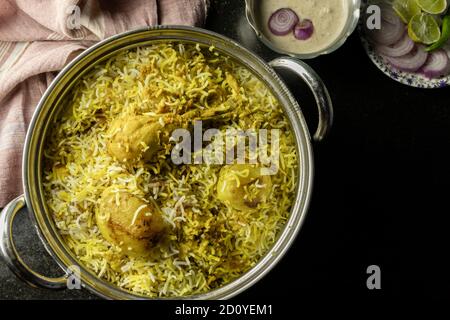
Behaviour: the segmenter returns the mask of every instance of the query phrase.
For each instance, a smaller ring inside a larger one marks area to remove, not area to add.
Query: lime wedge
[[[416,1],[417,0],[394,0],[393,4],[392,5],[394,10],[404,23],[408,24],[412,17],[417,14],[421,13],[421,9],[418,5]]]
[[[427,47],[426,51],[432,51],[440,48],[446,44],[450,38],[450,15],[448,15],[443,18],[441,36],[439,40],[431,45],[432,46]]]
[[[419,7],[424,11],[431,14],[440,14],[444,12],[446,10],[447,6],[447,0],[416,0]]]
[[[440,39],[441,33],[439,26],[434,17],[428,14],[424,13],[420,13],[412,17],[408,25],[408,34],[412,40],[416,42],[420,42],[424,44],[432,44]]]

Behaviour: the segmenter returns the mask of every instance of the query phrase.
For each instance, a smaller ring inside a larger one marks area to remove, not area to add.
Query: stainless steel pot
[[[332,104],[326,88],[315,72],[304,63],[289,57],[276,59],[267,64],[260,58],[232,40],[218,34],[198,28],[173,26],[162,26],[141,29],[114,36],[99,43],[84,52],[62,70],[40,100],[27,133],[23,156],[23,186],[25,194],[17,198],[5,207],[0,216],[0,251],[9,268],[20,278],[30,285],[54,289],[67,288],[67,279],[74,267],[79,265],[81,285],[101,297],[113,299],[144,299],[148,297],[132,294],[98,277],[79,262],[60,236],[45,202],[42,181],[44,142],[51,123],[55,120],[62,107],[61,102],[70,91],[77,80],[98,64],[121,51],[160,42],[175,41],[205,45],[213,45],[222,53],[231,57],[252,71],[263,80],[280,102],[290,121],[292,129],[295,134],[299,161],[298,184],[296,194],[296,200],[286,225],[271,249],[253,268],[234,281],[222,287],[203,294],[181,298],[200,299],[224,299],[229,298],[243,291],[263,277],[280,259],[286,252],[294,240],[306,215],[312,189],[313,173],[313,157],[310,136],[301,109],[273,68],[283,68],[291,70],[300,76],[309,86],[313,92],[319,108],[319,125],[313,139],[320,141],[326,135],[332,123]],[[48,252],[63,270],[64,275],[56,278],[49,278],[35,272],[24,263],[15,248],[12,236],[12,225],[15,215],[26,207],[42,242]]]

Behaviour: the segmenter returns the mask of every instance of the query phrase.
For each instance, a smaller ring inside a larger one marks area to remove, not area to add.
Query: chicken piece
[[[270,175],[261,175],[260,168],[259,166],[248,164],[235,164],[225,166],[220,170],[217,186],[217,197],[226,205],[231,208],[243,211],[254,209],[261,203],[265,202],[270,194],[272,185]]]
[[[179,123],[175,116],[171,117],[166,116],[162,121],[155,121],[154,117],[143,115],[138,116],[122,117],[117,119],[112,122],[108,132],[109,138],[107,145],[107,149],[110,155],[114,157],[121,162],[130,163],[142,160],[145,162],[152,160],[156,154],[162,150],[165,143],[169,141],[171,130],[173,130],[175,122]]]
[[[108,131],[108,136],[107,147],[108,153],[122,163],[134,163],[141,160],[145,162],[152,162],[157,154],[164,149],[164,145],[168,144],[172,132],[176,129],[182,128],[186,129],[196,120],[217,120],[228,119],[233,116],[233,113],[228,111],[233,107],[229,104],[223,104],[216,107],[203,110],[191,110],[182,115],[176,115],[171,113],[154,116],[146,115],[130,116],[126,116],[116,119],[112,122]]]
[[[145,202],[138,197],[130,193],[123,191],[115,192],[111,187],[104,191],[100,200],[99,209],[96,214],[96,223],[101,233],[106,240],[117,245],[122,248],[124,254],[135,257],[140,256],[145,256],[155,244],[164,232],[166,225],[161,215],[154,206]]]

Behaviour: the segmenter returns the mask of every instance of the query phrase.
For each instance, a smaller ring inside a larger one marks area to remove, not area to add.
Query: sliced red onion
[[[441,49],[437,49],[429,54],[428,58],[426,62],[422,68],[422,72],[426,77],[431,78],[438,78],[450,74],[450,61],[448,56],[445,50]]]
[[[423,46],[420,45],[415,47],[413,51],[412,51],[406,55],[399,57],[391,57],[383,56],[394,68],[404,71],[411,72],[415,72],[421,68],[425,63],[428,57],[428,53],[425,51]]]
[[[301,22],[294,27],[294,37],[300,40],[305,40],[309,39],[312,35],[314,31],[314,26],[311,20],[307,19],[303,19]]]
[[[384,7],[381,12],[381,24],[380,29],[367,30],[369,39],[376,43],[388,46],[397,43],[402,37],[405,31],[405,26],[401,20],[395,12],[390,8]]]
[[[389,46],[378,44],[375,45],[375,50],[380,54],[385,56],[394,57],[398,57],[403,56],[409,53],[413,50],[415,45],[414,43],[408,35],[406,32],[403,36],[400,40],[400,41],[394,44]]]
[[[443,46],[442,49],[447,52],[447,54],[450,58],[450,42],[449,42]]]
[[[281,8],[274,12],[269,19],[268,25],[271,32],[276,35],[286,35],[293,30],[294,26],[299,22],[299,18],[297,14],[291,9],[287,8]]]
[[[392,6],[387,4],[381,4],[380,7],[381,11],[380,9],[381,20],[388,23],[393,24],[397,24],[398,22],[399,21],[403,23],[398,15],[394,10]]]
[[[402,24],[390,24],[383,21],[379,30],[374,30],[370,31],[369,37],[373,42],[387,46],[392,45],[399,41],[403,35],[405,31],[405,26]]]

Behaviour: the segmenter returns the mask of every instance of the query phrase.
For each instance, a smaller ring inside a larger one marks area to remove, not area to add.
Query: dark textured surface
[[[335,105],[335,125],[332,133],[325,142],[315,146],[316,177],[314,193],[308,217],[298,238],[286,257],[260,282],[241,295],[238,299],[254,298],[285,299],[305,296],[342,298],[346,299],[380,297],[393,298],[439,298],[448,300],[450,283],[447,272],[449,266],[446,258],[450,237],[445,217],[448,213],[447,191],[450,184],[448,171],[450,139],[449,88],[431,91],[408,88],[389,79],[372,65],[364,52],[355,33],[344,46],[335,53],[308,62],[321,76],[328,87]],[[278,56],[258,42],[244,19],[243,1],[231,0],[215,0],[206,27],[235,39],[267,60]],[[18,281],[0,262],[0,298],[17,299],[89,299],[95,297],[85,291],[52,291],[30,288]],[[43,249],[27,217],[23,216],[17,222],[16,235],[17,243],[30,265],[47,274],[58,274],[58,269]],[[297,80],[287,75],[288,83],[298,98],[311,126],[315,126],[315,114],[311,96]],[[382,290],[375,292],[366,289],[366,267],[372,264],[380,265],[382,273]]]

